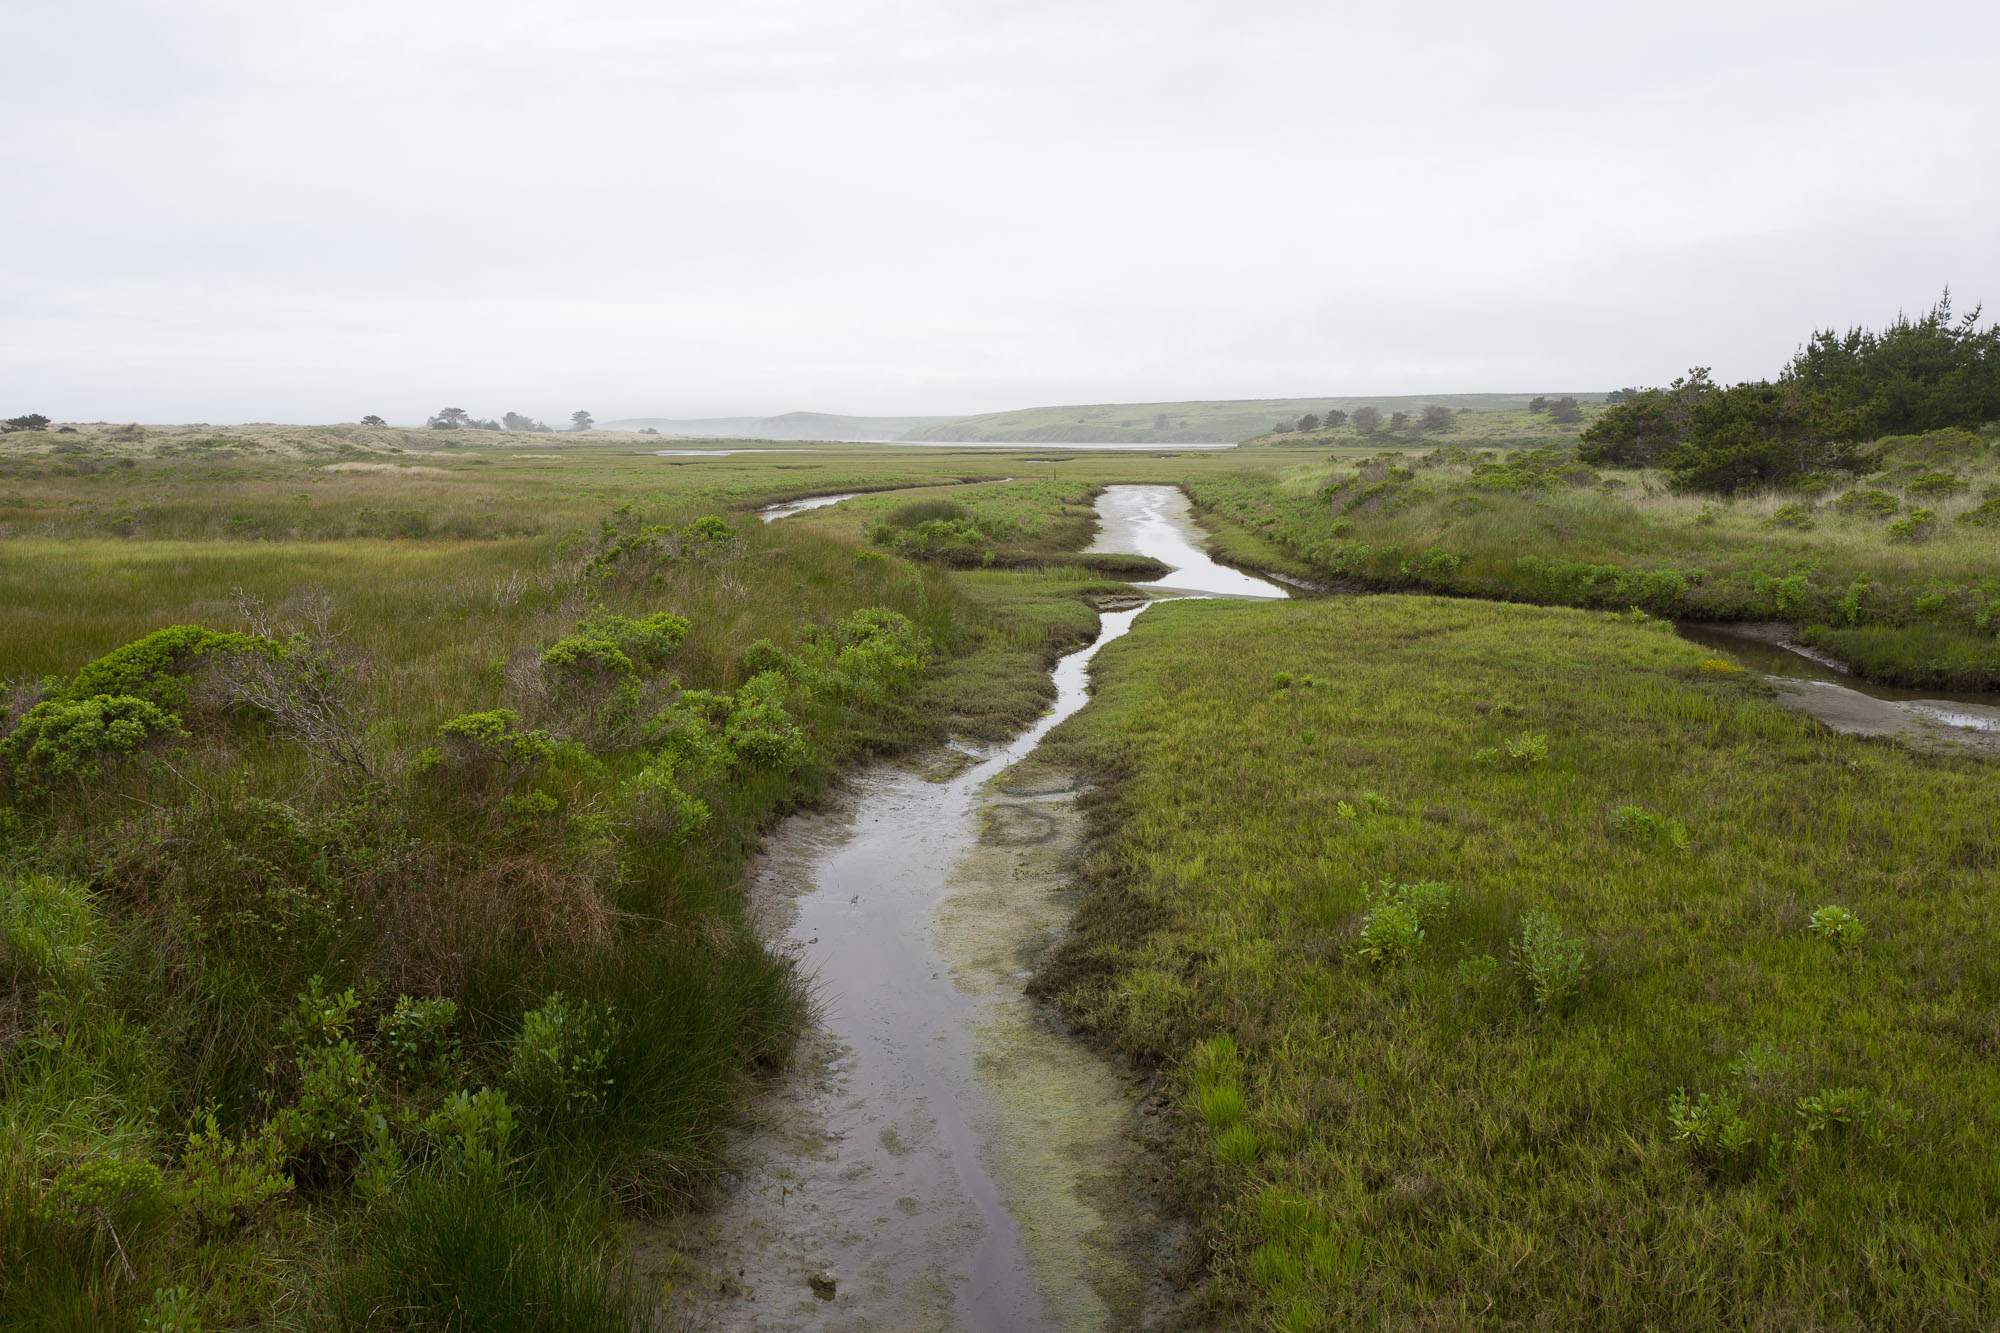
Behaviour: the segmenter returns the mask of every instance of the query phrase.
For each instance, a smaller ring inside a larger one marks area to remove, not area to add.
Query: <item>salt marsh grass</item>
[[[2000,1180],[1985,1165],[2000,1125],[2000,976],[1985,945],[2000,927],[1993,768],[1838,737],[1771,705],[1739,677],[1701,671],[1701,651],[1649,628],[1594,613],[1394,596],[1271,605],[1180,603],[1157,607],[1097,659],[1097,700],[1052,739],[1105,783],[1092,798],[1100,837],[1075,935],[1040,982],[1080,1024],[1172,1071],[1188,1113],[1183,1185],[1218,1240],[1208,1319],[1217,1326],[1981,1327],[2000,1316],[1987,1275],[2000,1266]],[[1548,737],[1547,760],[1524,767],[1466,762],[1527,732]],[[1831,888],[1868,933],[1834,961]],[[1313,690],[1269,688],[1277,672],[1318,676]],[[1420,905],[1399,885],[1450,884]],[[1901,1108],[1851,1130],[1877,1100]]]

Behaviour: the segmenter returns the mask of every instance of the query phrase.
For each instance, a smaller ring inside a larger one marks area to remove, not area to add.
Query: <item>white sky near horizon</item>
[[[734,0],[728,4],[410,0],[307,5],[290,0],[0,0],[0,414],[143,421],[350,421],[372,411],[411,424],[445,404],[548,418],[749,415],[796,410],[937,416],[1065,402],[1588,389],[1663,382],[1699,363],[1725,380],[1772,375],[1813,328],[1880,323],[1928,307],[1948,282],[1962,309],[2000,298],[2000,118],[1981,74],[2000,37],[2000,7],[1985,3],[1441,3],[1118,0]]]

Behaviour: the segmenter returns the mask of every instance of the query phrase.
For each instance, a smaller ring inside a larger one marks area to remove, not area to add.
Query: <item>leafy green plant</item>
[[[62,1170],[34,1210],[45,1221],[75,1230],[94,1231],[100,1228],[111,1241],[127,1278],[135,1276],[119,1230],[122,1225],[129,1232],[161,1214],[167,1201],[162,1173],[156,1164],[120,1153],[92,1157]]]
[[[82,779],[97,773],[107,759],[132,753],[156,737],[181,735],[180,719],[142,698],[128,695],[96,695],[78,700],[46,700],[29,709],[12,732],[0,741],[0,762],[11,764],[21,780]]]
[[[443,744],[434,761],[448,764],[476,788],[508,785],[543,769],[556,755],[556,742],[546,731],[522,729],[520,716],[507,708],[456,716],[439,725],[438,732]]]
[[[1959,514],[1955,521],[1963,525],[1979,527],[2000,527],[2000,495],[1990,495],[1978,505]]]
[[[1369,897],[1369,909],[1362,920],[1356,952],[1361,959],[1378,968],[1398,966],[1414,955],[1423,944],[1426,926],[1444,914],[1453,900],[1454,890],[1447,884],[1430,882],[1396,885],[1384,880]]]
[[[1903,489],[1909,494],[1921,496],[1949,496],[1969,489],[1968,483],[1955,473],[1934,471],[1920,474],[1903,483]]]
[[[460,1089],[425,1120],[425,1127],[453,1167],[462,1172],[496,1179],[505,1173],[512,1160],[508,1151],[515,1131],[515,1115],[503,1092],[483,1087],[473,1094]]]
[[[1845,953],[1859,944],[1866,935],[1865,928],[1859,918],[1846,908],[1835,905],[1827,905],[1816,909],[1812,914],[1807,928],[1810,933],[1824,940],[1838,953]]]
[[[383,1065],[392,1076],[408,1086],[443,1081],[457,1064],[460,1042],[455,1029],[459,1007],[447,996],[419,1000],[401,994],[392,1012],[378,1021],[375,1045]]]
[[[262,1129],[242,1139],[223,1135],[212,1109],[197,1115],[198,1128],[189,1133],[174,1188],[175,1198],[208,1234],[223,1234],[252,1219],[274,1199],[290,1192],[294,1183],[281,1169],[285,1146],[275,1127],[267,1122]]]
[[[206,1326],[200,1318],[198,1301],[185,1286],[175,1285],[156,1289],[146,1308],[139,1313],[135,1327],[138,1333],[204,1333]]]
[[[1504,745],[1506,757],[1516,768],[1526,769],[1547,762],[1550,756],[1548,739],[1545,734],[1533,733],[1524,733]]]
[[[810,741],[785,706],[786,686],[784,678],[773,671],[754,676],[735,692],[723,734],[735,752],[765,767],[786,771],[808,763],[815,751]]]
[[[1850,1087],[1835,1087],[1799,1098],[1795,1108],[1801,1124],[1796,1145],[1802,1148],[1813,1142],[1826,1142],[1848,1137],[1857,1137],[1874,1144],[1880,1144],[1905,1131],[1913,1118],[1910,1108],[1865,1089]]]
[[[620,808],[626,819],[653,839],[673,845],[687,842],[700,833],[709,823],[711,812],[707,804],[682,788],[677,778],[678,765],[670,753],[653,760],[624,784],[619,796]]]
[[[507,1071],[508,1082],[525,1106],[545,1112],[567,1113],[601,1106],[613,1083],[607,1065],[617,1029],[615,1018],[584,1001],[566,999],[560,991],[551,993],[540,1006],[526,1014],[511,1049]]]
[[[195,625],[177,625],[156,630],[88,663],[71,678],[61,697],[68,702],[80,702],[99,695],[140,697],[166,714],[180,713],[191,707],[194,676],[206,663],[245,653],[273,651],[275,645],[249,635],[219,632]]]
[[[1692,1099],[1680,1089],[1668,1101],[1667,1112],[1672,1140],[1684,1145],[1696,1160],[1712,1168],[1742,1161],[1754,1147],[1757,1136],[1748,1121],[1741,1115],[1733,1098],[1728,1095],[1703,1093]]]
[[[1584,941],[1565,933],[1558,918],[1544,909],[1531,909],[1522,916],[1520,937],[1509,947],[1514,964],[1526,981],[1536,1008],[1546,1011],[1557,1011],[1576,999],[1590,968]]]
[[[598,609],[588,615],[577,625],[576,638],[611,643],[639,672],[661,671],[691,631],[688,619],[663,611],[641,618],[628,618]]]
[[[284,1026],[285,1034],[297,1045],[308,1050],[338,1043],[349,1035],[359,1002],[352,988],[329,994],[325,989],[321,976],[315,975],[308,980],[306,989],[298,996]]]

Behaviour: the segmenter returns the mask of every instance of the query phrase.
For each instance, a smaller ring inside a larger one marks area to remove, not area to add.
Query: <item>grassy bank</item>
[[[1054,741],[1103,780],[1092,813],[1100,831],[1074,936],[1040,981],[1079,1023],[1166,1071],[1181,1137],[1181,1183],[1214,1247],[1202,1318],[1217,1326],[1974,1328],[1994,1323],[2000,1184],[1988,1146],[2000,1129],[2000,976],[1987,945],[1999,924],[1993,769],[1839,738],[1770,705],[1739,675],[1653,625],[1584,612],[1388,596],[1280,605],[1184,603],[1158,606],[1098,659],[1095,700]]]
[[[0,677],[11,682],[0,723],[0,1328],[627,1328],[648,1318],[647,1294],[621,1288],[614,1237],[620,1210],[677,1208],[703,1190],[748,1080],[787,1053],[804,1005],[799,980],[756,939],[741,909],[737,877],[762,825],[819,792],[842,764],[958,728],[1001,733],[1041,711],[1049,656],[1094,628],[1085,570],[953,577],[803,526],[703,517],[699,493],[647,512],[634,505],[571,537],[189,541],[129,537],[0,541]]]
[[[1940,432],[1882,444],[1876,474],[1812,493],[1772,493],[1728,499],[1667,492],[1650,472],[1592,470],[1562,448],[1488,454],[1451,448],[1191,478],[1186,487],[1204,514],[1271,544],[1328,583],[1622,610],[1634,606],[1675,619],[1792,621],[1875,679],[1923,688],[2000,688],[2000,582],[1992,555],[2000,518],[2000,455],[1992,435]]]

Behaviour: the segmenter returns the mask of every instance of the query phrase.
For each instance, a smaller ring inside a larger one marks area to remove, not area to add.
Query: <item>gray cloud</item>
[[[98,419],[416,419],[447,400],[483,411],[705,414],[796,409],[948,413],[1063,400],[1593,387],[1661,381],[1698,362],[1727,378],[1770,373],[1812,327],[1879,321],[1928,302],[1946,280],[1967,301],[2000,294],[1991,223],[2000,199],[2000,144],[1987,96],[1953,65],[2000,38],[2000,14],[1984,4],[1737,4],[911,3],[859,0],[740,3],[105,3],[16,0],[0,16],[10,76],[0,87],[0,154],[12,198],[0,215],[0,407]]]

